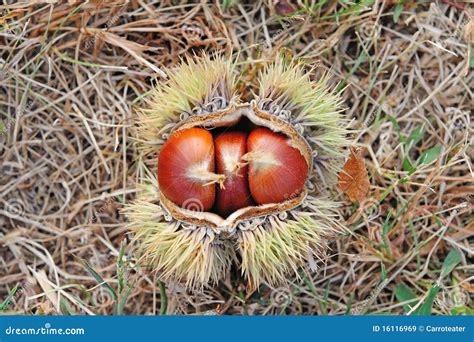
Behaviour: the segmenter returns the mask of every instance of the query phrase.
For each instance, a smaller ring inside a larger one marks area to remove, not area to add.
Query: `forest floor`
[[[347,314],[473,314],[474,256],[472,112],[474,81],[474,39],[473,8],[463,1],[297,1],[293,6],[284,1],[227,1],[188,3],[184,1],[66,1],[16,2],[0,7],[0,312],[8,314],[221,314],[255,315],[284,314],[338,315]],[[316,66],[319,73],[330,73],[332,81],[343,87],[344,113],[355,132],[350,139],[365,159],[371,185],[367,200],[355,206],[342,194],[334,200],[342,201],[341,214],[348,232],[329,242],[330,249],[317,264],[317,270],[292,279],[287,287],[274,288],[264,284],[257,291],[249,293],[235,270],[218,285],[193,293],[176,284],[162,284],[156,276],[133,266],[127,223],[120,209],[135,198],[138,170],[135,161],[138,153],[134,140],[134,110],[157,81],[186,54],[220,51],[237,56],[251,78],[265,61],[273,60],[282,49]]]

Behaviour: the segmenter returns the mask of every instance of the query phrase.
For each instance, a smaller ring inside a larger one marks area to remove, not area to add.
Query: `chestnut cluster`
[[[248,131],[234,129],[213,134],[205,128],[196,127],[179,130],[173,133],[162,147],[158,159],[158,180],[161,191],[171,201],[182,208],[216,213],[222,217],[226,217],[239,209],[250,206],[284,202],[302,192],[309,173],[309,166],[300,151],[292,145],[291,140],[286,135],[275,132],[265,127],[255,127]],[[192,207],[187,207],[187,203],[193,203]]]
[[[346,154],[348,126],[342,115],[340,94],[330,86],[331,74],[318,79],[312,72],[314,68],[282,55],[274,61],[259,60],[258,73],[253,77],[238,77],[249,73],[239,68],[250,65],[220,55],[204,56],[188,56],[175,68],[168,70],[169,79],[160,83],[146,98],[146,106],[138,110],[137,133],[140,149],[140,190],[136,200],[126,204],[126,213],[133,233],[138,262],[158,275],[161,281],[179,282],[189,289],[196,289],[228,279],[232,264],[240,270],[251,293],[263,282],[274,288],[285,282],[299,267],[314,266],[329,239],[342,229],[337,204],[326,197],[331,193]],[[147,168],[149,161],[158,158],[158,180]]]

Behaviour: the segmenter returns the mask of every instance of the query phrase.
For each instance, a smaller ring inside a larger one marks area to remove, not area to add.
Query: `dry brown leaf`
[[[354,148],[352,148],[350,157],[346,162],[338,177],[340,189],[349,197],[352,202],[362,202],[366,198],[370,185],[364,159],[360,155]]]

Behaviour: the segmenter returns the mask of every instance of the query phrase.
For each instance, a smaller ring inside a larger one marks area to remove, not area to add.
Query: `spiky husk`
[[[144,109],[138,109],[138,138],[145,154],[155,153],[167,137],[162,135],[162,130],[175,125],[178,121],[183,119],[197,108],[203,107],[214,99],[221,98],[228,104],[234,100],[235,77],[234,72],[234,63],[220,55],[211,56],[204,54],[200,57],[187,56],[176,69],[167,69],[169,79],[162,84],[158,84],[144,100]]]
[[[248,280],[250,288],[256,288],[262,281],[274,285],[285,281],[289,273],[296,273],[299,267],[310,264],[320,256],[326,240],[341,228],[336,211],[337,203],[322,198],[322,192],[332,186],[342,165],[347,132],[340,113],[341,98],[328,85],[329,78],[325,76],[317,82],[311,80],[303,64],[278,60],[266,67],[258,77],[260,97],[248,104],[239,104],[234,92],[235,83],[233,63],[220,56],[210,57],[206,55],[198,58],[188,58],[177,70],[169,71],[170,77],[166,83],[157,87],[147,101],[148,109],[140,111],[138,136],[143,148],[140,158],[145,161],[155,157],[162,143],[178,124],[196,115],[202,120],[214,112],[230,110],[245,105],[247,109],[272,114],[267,116],[285,121],[306,139],[313,166],[306,188],[309,194],[299,206],[282,213],[247,219],[229,227],[214,227],[185,223],[174,218],[160,201],[160,190],[153,172],[143,165],[146,188],[135,202],[127,207],[126,211],[140,257],[140,263],[158,272],[161,279],[179,281],[193,288],[216,282],[223,278],[236,254],[240,253],[242,275]],[[224,100],[215,106],[213,102],[216,98]]]
[[[231,263],[232,250],[229,241],[221,239],[217,232],[207,227],[188,226],[169,217],[167,213],[154,199],[158,193],[157,187],[149,182],[139,198],[126,208],[126,213],[130,222],[129,227],[134,234],[134,243],[137,247],[138,261],[140,266],[159,273],[159,277],[165,281],[174,281],[183,282],[188,288],[198,288],[208,283],[216,283],[223,278]]]
[[[314,161],[315,171],[320,175],[314,174],[319,177],[319,182],[315,182],[320,191],[323,187],[318,186],[323,181],[325,189],[335,184],[345,156],[345,149],[348,145],[347,137],[348,133],[346,121],[341,117],[342,100],[339,93],[328,85],[329,75],[327,74],[317,81],[312,81],[310,77],[311,70],[305,71],[305,66],[302,62],[284,60],[280,57],[273,63],[268,65],[258,76],[260,102],[265,104],[272,113],[286,120],[294,126],[299,128],[301,133],[312,146],[315,152]]]
[[[285,281],[287,274],[298,274],[297,269],[315,258],[319,259],[322,250],[326,248],[325,244],[326,239],[341,231],[342,227],[337,220],[336,203],[323,199],[307,198],[304,208],[298,208],[289,212],[271,216],[244,229],[240,229],[238,236],[238,246],[242,259],[242,273],[249,281],[251,288],[256,288],[264,281],[272,286],[280,284]]]

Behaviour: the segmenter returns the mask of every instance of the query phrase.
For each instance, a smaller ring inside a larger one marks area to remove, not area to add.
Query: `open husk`
[[[256,288],[263,281],[273,285],[284,282],[287,275],[319,258],[326,245],[326,239],[341,229],[336,203],[327,198],[343,161],[347,134],[340,113],[340,98],[327,85],[327,77],[317,82],[311,80],[303,65],[278,59],[267,67],[259,76],[259,93],[255,99],[247,103],[241,102],[235,91],[234,63],[221,56],[188,58],[177,70],[169,70],[170,79],[166,84],[157,87],[147,101],[146,108],[139,113],[138,139],[142,147],[142,159],[156,159],[162,145],[170,135],[191,127],[213,128],[233,125],[243,117],[258,125],[286,135],[304,157],[309,167],[309,176],[302,193],[290,194],[284,202],[241,208],[224,219],[215,213],[191,210],[177,206],[161,193],[154,170],[148,170],[140,184],[143,190],[135,201],[126,210],[142,265],[156,271],[163,280],[184,282],[188,287],[197,287],[222,280],[235,259],[250,288]]]

